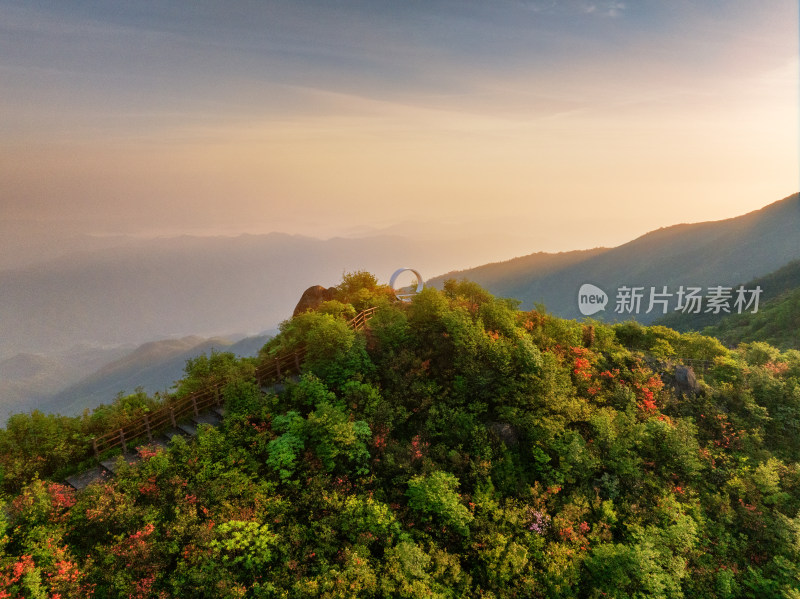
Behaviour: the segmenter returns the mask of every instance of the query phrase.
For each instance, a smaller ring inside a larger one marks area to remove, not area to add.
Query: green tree
[[[455,476],[447,472],[437,470],[428,475],[420,475],[412,477],[409,481],[406,495],[409,500],[409,506],[423,517],[432,519],[451,528],[462,536],[467,536],[469,532],[469,525],[474,517],[462,502],[458,493],[459,481]]]

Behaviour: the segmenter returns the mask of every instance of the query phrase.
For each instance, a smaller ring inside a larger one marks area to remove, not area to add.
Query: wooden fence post
[[[171,423],[173,427],[177,427],[177,425],[173,406],[169,406],[169,411]]]
[[[191,397],[192,405],[195,416],[199,416],[199,413],[197,405],[196,395],[194,393]]]
[[[124,432],[123,428],[119,428],[119,434],[122,448],[123,454],[127,455],[127,449]]]
[[[146,429],[149,444],[150,443],[154,442],[153,441],[149,420],[147,414],[144,414],[144,421]]]
[[[98,439],[94,438],[92,439],[92,443],[94,454],[96,459],[99,459],[99,453],[97,445],[97,440]]]

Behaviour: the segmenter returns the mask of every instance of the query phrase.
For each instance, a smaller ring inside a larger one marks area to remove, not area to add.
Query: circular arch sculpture
[[[403,267],[395,271],[391,276],[389,286],[395,291],[395,295],[400,301],[409,302],[413,296],[420,292],[424,287],[424,282],[419,272],[412,268]],[[399,294],[395,288],[395,284],[399,275],[407,271],[411,272],[416,276],[417,282],[416,290],[410,293]]]

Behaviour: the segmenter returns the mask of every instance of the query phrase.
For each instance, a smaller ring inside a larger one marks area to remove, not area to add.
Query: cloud
[[[594,15],[610,17],[617,17],[621,15],[626,8],[625,3],[612,1],[613,2],[594,3],[590,3],[583,5],[583,13],[590,15]]]
[[[251,220],[273,218],[281,201],[328,220],[357,202],[379,202],[388,220],[408,209],[462,211],[470,218],[507,208],[517,214],[534,213],[537,197],[566,206],[590,192],[607,193],[612,206],[634,203],[659,185],[675,197],[697,182],[697,165],[713,157],[707,188],[721,195],[758,179],[780,181],[797,172],[780,161],[767,173],[765,148],[784,151],[788,137],[784,107],[796,102],[796,62],[786,67],[787,55],[796,57],[796,33],[789,9],[769,9],[766,4],[588,0],[425,2],[202,2],[191,5],[156,0],[143,4],[49,3],[49,9],[28,9],[0,0],[0,166],[5,195],[29,213],[120,214],[145,220],[223,210]],[[757,137],[758,145],[743,142],[742,127]]]

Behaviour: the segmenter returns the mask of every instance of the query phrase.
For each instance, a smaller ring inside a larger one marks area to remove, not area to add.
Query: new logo
[[[585,316],[590,316],[600,311],[604,310],[608,302],[608,296],[603,290],[592,284],[586,283],[580,287],[578,295],[578,304],[580,312]]]

